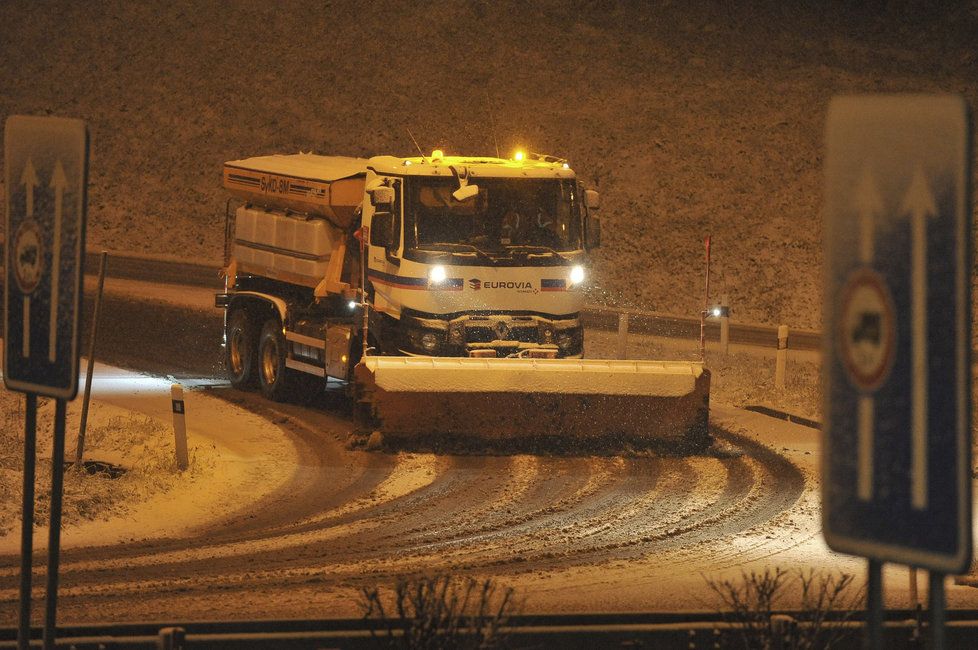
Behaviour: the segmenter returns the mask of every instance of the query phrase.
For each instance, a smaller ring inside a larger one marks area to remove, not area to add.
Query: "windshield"
[[[464,201],[456,201],[451,194],[459,187],[453,178],[408,178],[407,185],[405,248],[427,250],[472,250],[490,253],[508,253],[519,250],[565,252],[581,249],[581,221],[576,182],[572,180],[536,179],[480,178],[474,181],[479,187],[479,194]]]

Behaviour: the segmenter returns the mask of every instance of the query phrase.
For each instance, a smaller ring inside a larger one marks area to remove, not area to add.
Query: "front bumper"
[[[552,350],[558,358],[581,356],[583,348],[583,330],[579,318],[554,319],[536,315],[483,314],[467,314],[448,320],[402,315],[402,326],[401,349],[408,353],[435,356],[468,356],[476,350],[484,354],[494,350],[496,358],[518,355],[533,350]]]

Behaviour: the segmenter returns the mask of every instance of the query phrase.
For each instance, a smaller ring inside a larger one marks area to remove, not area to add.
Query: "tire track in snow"
[[[560,569],[609,561],[634,561],[656,554],[677,555],[670,567],[703,563],[704,553],[674,553],[679,549],[700,548],[763,523],[792,505],[805,485],[797,469],[779,455],[744,437],[726,433],[720,435],[744,451],[740,458],[662,458],[438,457],[428,454],[367,454],[334,450],[321,456],[323,473],[354,456],[358,460],[347,468],[345,482],[316,504],[311,490],[302,491],[304,515],[293,520],[269,518],[251,530],[240,524],[231,533],[219,530],[196,541],[197,549],[181,540],[117,557],[110,549],[85,549],[84,558],[66,557],[62,596],[70,602],[116,601],[139,594],[193,595],[309,584],[364,584],[393,576],[435,570],[491,570],[497,574]],[[708,564],[734,563],[768,549],[766,544],[730,544]],[[0,601],[17,601],[11,575],[0,573]],[[315,427],[315,414],[310,422],[297,422],[290,430]]]

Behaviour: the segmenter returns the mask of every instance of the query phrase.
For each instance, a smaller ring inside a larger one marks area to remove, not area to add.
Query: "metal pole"
[[[946,607],[944,589],[944,574],[932,571],[929,574],[929,599],[931,614],[931,649],[936,650],[942,650],[946,647],[945,636]]]
[[[922,610],[919,596],[917,575],[918,571],[916,567],[910,565],[909,570],[910,592],[909,590],[910,602],[910,608],[914,614],[915,625],[912,640],[916,641],[920,638],[922,626]]]
[[[52,481],[51,504],[49,522],[49,539],[45,620],[43,641],[45,650],[55,650],[57,597],[59,578],[60,538],[62,514],[64,461],[66,413],[66,399],[56,399],[55,425],[52,456]]]
[[[882,646],[883,598],[882,568],[884,564],[880,560],[868,559],[868,568],[867,609],[867,626],[865,640],[865,647],[869,650],[880,650]]]
[[[18,627],[18,650],[25,650],[29,649],[30,637],[33,542],[34,496],[36,460],[36,425],[37,395],[33,393],[25,393],[25,426],[24,430],[25,446],[23,485],[20,593],[20,605]]]
[[[96,341],[107,262],[107,252],[102,251],[100,259],[98,287],[95,300],[87,364],[87,372],[83,397],[83,402],[78,436],[75,454],[74,468],[76,472],[80,472],[82,468],[86,432],[94,365]]]

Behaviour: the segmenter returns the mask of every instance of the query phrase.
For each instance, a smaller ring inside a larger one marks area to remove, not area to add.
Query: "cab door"
[[[402,225],[403,217],[402,182],[398,179],[388,179],[380,178],[381,182],[392,190],[391,203],[372,203],[367,256],[368,282],[373,291],[374,299],[374,307],[377,311],[386,313],[399,318],[400,310],[400,302],[396,295],[399,285],[402,281],[399,277],[403,247]]]

